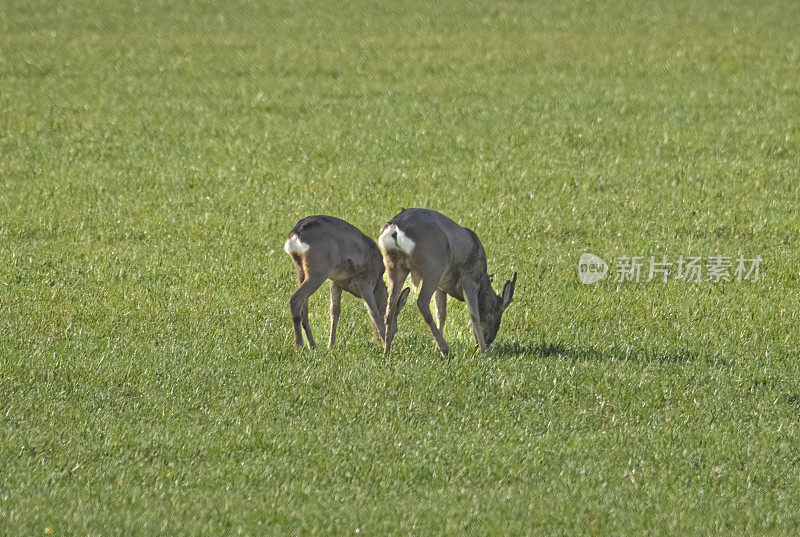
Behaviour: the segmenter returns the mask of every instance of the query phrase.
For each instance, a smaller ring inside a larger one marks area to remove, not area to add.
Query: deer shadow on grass
[[[667,348],[663,349],[627,346],[623,348],[599,349],[594,346],[578,346],[566,344],[562,342],[542,340],[538,342],[519,340],[497,341],[489,349],[489,356],[496,359],[508,359],[521,356],[537,358],[564,358],[575,361],[618,361],[642,363],[674,364],[695,362],[701,360],[717,363],[728,362],[723,358],[717,355],[698,354],[694,351],[684,348]]]

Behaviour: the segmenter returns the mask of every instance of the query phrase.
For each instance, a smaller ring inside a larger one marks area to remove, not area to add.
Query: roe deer
[[[384,339],[384,326],[381,315],[386,308],[387,290],[383,279],[384,267],[379,249],[373,240],[345,221],[331,216],[317,215],[307,217],[299,221],[288,235],[284,249],[291,256],[296,268],[299,287],[289,301],[296,343],[299,347],[303,345],[301,324],[305,332],[310,348],[316,347],[308,319],[308,299],[327,278],[331,280],[331,324],[329,347],[334,345],[342,295],[343,290],[363,299],[367,307],[376,339],[380,344]]]
[[[476,234],[438,212],[425,209],[413,208],[403,210],[385,225],[378,241],[382,252],[389,280],[389,297],[385,318],[384,353],[390,352],[392,340],[397,331],[397,315],[405,300],[400,301],[400,290],[410,271],[414,285],[419,285],[418,308],[433,334],[439,351],[446,356],[449,348],[441,333],[445,320],[447,294],[467,303],[476,340],[481,351],[485,351],[495,338],[500,326],[501,316],[512,301],[517,277],[516,273],[506,282],[500,295],[495,294],[491,283],[494,277],[487,273],[486,253]],[[430,300],[435,295],[438,325],[434,324],[430,309]]]

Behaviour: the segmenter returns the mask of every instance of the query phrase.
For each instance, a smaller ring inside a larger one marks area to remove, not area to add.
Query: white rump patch
[[[310,246],[299,239],[297,235],[292,235],[286,242],[284,248],[286,253],[290,255],[294,253],[304,253],[309,250]]]
[[[396,225],[392,224],[385,229],[379,238],[379,245],[381,249],[385,251],[392,250],[400,250],[407,254],[411,254],[415,246],[415,242],[402,231]]]

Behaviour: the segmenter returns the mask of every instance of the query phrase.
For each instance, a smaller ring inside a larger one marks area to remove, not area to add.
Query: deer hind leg
[[[330,290],[331,296],[331,303],[330,307],[331,319],[331,325],[329,343],[329,348],[333,347],[335,342],[337,325],[340,312],[342,292],[342,288],[340,287],[332,281]]]
[[[320,286],[325,281],[324,277],[311,277],[306,279],[300,286],[290,299],[290,309],[295,332],[295,338],[298,346],[302,346],[303,343],[300,329],[301,323],[306,335],[310,347],[314,348],[316,344],[312,335],[308,318],[308,299]]]
[[[316,347],[316,344],[311,332],[310,324],[308,314],[308,298],[302,305],[302,309],[301,313],[302,317],[302,326],[305,332],[310,348]],[[321,285],[321,281],[317,287],[317,288]],[[313,291],[312,292],[309,294],[313,294]],[[315,287],[314,291],[316,291]]]
[[[438,327],[442,332],[446,317],[447,294],[439,289],[438,288],[434,294],[434,299],[436,307]]]
[[[420,289],[417,301],[418,308],[423,318],[428,325],[435,339],[439,351],[446,357],[449,352],[449,347],[444,338],[441,330],[434,322],[433,316],[430,309],[430,301],[436,291],[441,275],[430,274],[424,276]]]
[[[290,298],[290,307],[295,337],[296,345],[299,347],[303,345],[303,341],[301,325],[302,317],[302,308],[299,309],[296,314],[295,309],[292,305],[292,301]],[[295,253],[292,257],[296,270],[296,274],[298,285],[302,285],[306,278],[305,272],[302,265],[302,260],[300,256]],[[297,290],[292,296],[297,295]]]
[[[292,296],[289,301],[290,309],[295,335],[295,340],[298,347],[303,345],[301,326],[305,331],[308,342],[311,348],[315,347],[315,342],[312,335],[308,318],[308,299],[319,287],[327,278],[326,274],[315,273],[309,270],[307,265],[302,264],[296,259],[298,281],[303,278],[298,289]]]
[[[397,331],[397,316],[404,303],[408,295],[410,288],[403,289],[403,285],[410,271],[402,264],[398,254],[391,252],[384,252],[384,261],[389,282],[389,295],[384,320],[384,333],[385,337],[384,344],[384,355],[390,352],[393,338]]]

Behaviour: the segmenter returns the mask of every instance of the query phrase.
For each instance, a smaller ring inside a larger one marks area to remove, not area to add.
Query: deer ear
[[[502,296],[502,310],[504,310],[510,305],[513,300],[513,298],[517,276],[517,273],[515,272],[511,280],[507,281],[503,287]]]
[[[411,287],[406,287],[399,295],[397,307],[396,311],[398,312],[402,309],[405,304],[410,293]]]

